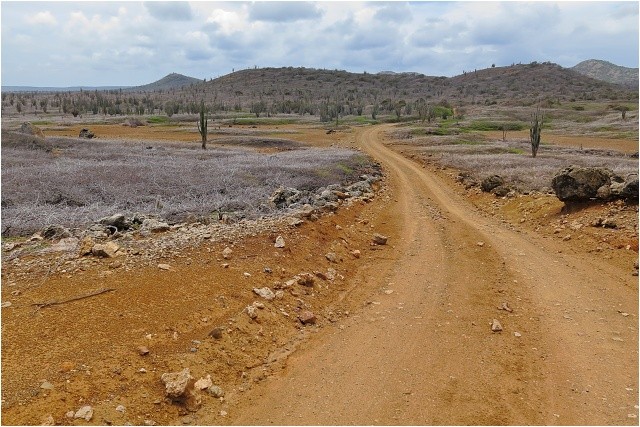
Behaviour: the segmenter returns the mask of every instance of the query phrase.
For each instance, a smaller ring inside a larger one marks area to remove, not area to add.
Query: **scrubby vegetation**
[[[400,140],[415,154],[427,161],[437,161],[439,164],[465,172],[478,183],[484,178],[493,175],[500,175],[511,187],[520,192],[525,193],[532,191],[550,191],[551,180],[558,171],[570,165],[604,167],[623,177],[638,173],[638,160],[636,156],[606,150],[567,148],[543,144],[536,159],[532,159],[530,152],[530,140],[525,136],[518,138],[509,138],[505,141],[495,138],[488,137],[480,133],[469,133],[462,135],[439,135],[435,134],[415,136],[414,129],[405,128],[394,131],[392,136]]]
[[[220,213],[231,212],[237,217],[256,217],[274,212],[274,207],[267,203],[269,196],[280,186],[290,187],[313,191],[333,183],[350,183],[358,180],[358,176],[368,171],[371,165],[363,156],[351,150],[337,149],[304,149],[291,140],[287,151],[266,154],[239,147],[212,147],[205,151],[179,143],[147,142],[134,143],[111,140],[80,141],[76,139],[50,138],[45,141],[39,138],[3,131],[2,139],[2,236],[29,234],[50,225],[60,225],[68,227],[83,227],[102,217],[117,213],[131,214],[138,212],[157,215],[170,221],[183,221],[190,217],[205,220]],[[274,140],[271,145],[285,145],[284,140]],[[249,145],[260,146],[256,139]],[[241,145],[241,141],[234,139],[235,144]]]

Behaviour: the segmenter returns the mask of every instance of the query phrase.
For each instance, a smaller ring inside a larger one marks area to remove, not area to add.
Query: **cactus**
[[[532,157],[536,157],[540,143],[541,134],[541,130],[544,118],[544,115],[541,115],[538,107],[532,119],[530,131],[530,137],[532,152]]]
[[[201,101],[200,110],[200,116],[198,124],[198,130],[202,138],[202,149],[206,149],[207,137],[208,129],[207,131],[208,123],[208,119],[206,116],[206,111],[204,101]]]

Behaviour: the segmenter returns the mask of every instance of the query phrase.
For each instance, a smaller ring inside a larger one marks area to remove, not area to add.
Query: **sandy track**
[[[563,254],[557,244],[529,233],[512,231],[494,219],[480,214],[461,198],[455,195],[438,176],[382,145],[384,127],[360,129],[356,135],[357,143],[385,166],[394,199],[377,225],[389,234],[388,259],[364,266],[358,273],[358,293],[370,302],[336,327],[325,328],[293,355],[282,374],[262,383],[231,404],[227,423],[247,424],[637,424],[638,384],[638,296],[636,280],[625,271],[597,262],[596,258]],[[491,319],[499,319],[505,329],[500,333],[490,332]],[[506,302],[514,311],[510,313],[496,308]]]

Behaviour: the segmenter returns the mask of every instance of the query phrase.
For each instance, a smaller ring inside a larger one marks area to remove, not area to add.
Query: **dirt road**
[[[382,163],[388,175],[392,198],[378,227],[389,233],[389,258],[364,267],[356,274],[361,282],[357,291],[368,296],[368,304],[337,325],[323,329],[291,357],[281,374],[262,382],[239,398],[229,398],[229,413],[223,422],[237,424],[495,424],[638,424],[638,295],[636,278],[613,266],[597,262],[597,254],[577,257],[562,252],[557,242],[523,231],[515,232],[493,218],[482,215],[451,191],[437,175],[383,146],[384,127],[363,128],[356,133],[357,144]],[[493,318],[503,324],[501,333],[490,330]],[[497,309],[505,303],[511,311]]]

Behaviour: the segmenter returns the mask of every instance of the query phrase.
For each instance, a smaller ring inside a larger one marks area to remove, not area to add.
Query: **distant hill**
[[[637,88],[639,80],[639,68],[630,68],[616,65],[607,61],[591,59],[579,63],[573,67],[571,69],[583,75],[599,80],[611,83],[618,84],[628,87],[632,87]]]
[[[215,79],[188,90],[194,94],[201,94],[206,87],[205,101],[211,102],[215,93],[217,101],[232,105],[240,105],[244,107],[260,99],[266,103],[291,101],[297,105],[325,99],[331,101],[338,97],[353,105],[363,102],[369,105],[375,102],[399,100],[412,101],[422,97],[429,102],[446,100],[455,104],[481,103],[488,104],[532,105],[543,100],[558,101],[603,99],[637,99],[637,92],[620,86],[593,79],[556,64],[531,62],[531,64],[516,64],[504,67],[494,67],[465,73],[451,78],[426,76],[418,73],[351,73],[346,71],[288,67],[280,68],[265,68],[241,70]]]
[[[180,89],[185,88],[193,84],[194,85],[203,83],[203,80],[176,73],[172,73],[157,81],[145,85],[127,88],[130,91],[152,91],[163,90]]]

